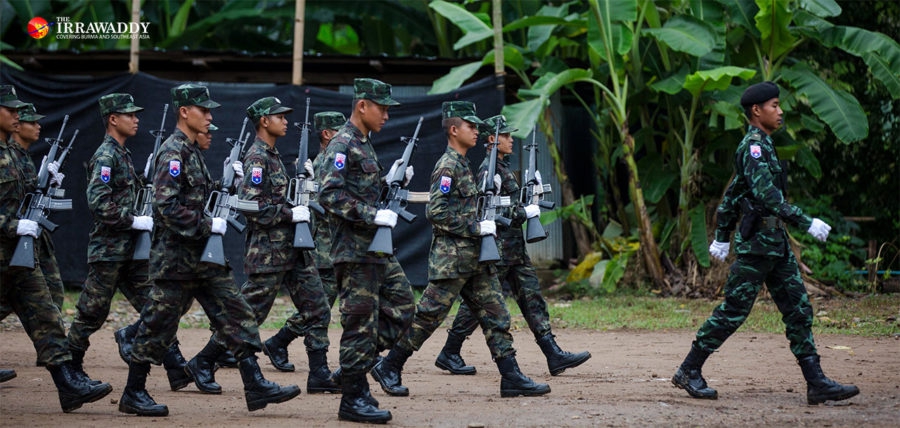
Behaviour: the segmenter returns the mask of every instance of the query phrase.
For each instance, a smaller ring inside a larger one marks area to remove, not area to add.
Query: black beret
[[[779,95],[779,89],[777,85],[770,81],[766,81],[749,86],[744,92],[740,100],[741,106],[745,108],[757,104],[761,104],[773,98],[777,98]]]

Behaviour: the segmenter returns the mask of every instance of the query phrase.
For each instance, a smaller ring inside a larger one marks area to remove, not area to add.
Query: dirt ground
[[[900,337],[865,338],[850,336],[819,335],[817,340],[826,374],[839,381],[858,385],[862,394],[838,405],[807,406],[803,378],[781,334],[736,333],[703,369],[711,386],[719,391],[719,400],[696,400],[671,385],[670,378],[689,347],[694,331],[595,331],[564,329],[556,332],[562,348],[572,351],[589,350],[594,357],[582,366],[554,377],[549,375],[544,358],[527,330],[514,331],[519,364],[525,374],[552,387],[552,393],[542,397],[500,398],[499,375],[479,332],[463,348],[464,358],[479,369],[476,376],[451,376],[432,365],[447,335],[441,328],[407,364],[403,379],[411,391],[410,397],[388,397],[370,377],[374,396],[394,415],[390,425],[416,427],[585,426],[836,426],[897,427],[900,410]],[[236,369],[222,369],[215,375],[225,392],[220,395],[203,395],[192,385],[176,393],[169,390],[164,370],[154,367],[148,380],[148,390],[157,401],[169,405],[170,416],[163,418],[142,418],[117,412],[117,404],[127,377],[127,367],[118,357],[111,327],[97,333],[86,357],[86,371],[94,378],[112,383],[114,391],[103,399],[68,414],[62,414],[49,372],[34,366],[35,352],[22,328],[7,327],[0,331],[0,367],[16,369],[18,377],[0,385],[0,426],[64,426],[68,427],[131,426],[224,427],[228,426],[307,427],[351,427],[361,425],[337,420],[340,395],[301,395],[293,400],[251,413],[246,410],[239,373]],[[295,383],[305,388],[307,359],[300,339],[289,348],[298,372],[281,374],[261,354],[261,364],[265,377],[283,384]],[[179,331],[183,352],[190,359],[208,339],[208,330],[197,328]],[[332,328],[329,364],[335,368],[340,328]],[[272,329],[262,331],[263,340],[275,333]]]

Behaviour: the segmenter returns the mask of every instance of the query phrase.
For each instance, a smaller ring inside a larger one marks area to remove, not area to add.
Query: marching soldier
[[[153,283],[150,300],[141,313],[141,326],[133,347],[127,383],[119,404],[119,411],[144,416],[167,416],[169,411],[166,405],[156,403],[146,390],[146,380],[151,363],[158,364],[174,339],[183,308],[190,299],[196,298],[203,308],[212,325],[238,359],[248,410],[253,411],[294,398],[301,392],[296,385],[282,387],[264,378],[257,363],[256,352],[261,350],[257,324],[252,310],[237,289],[229,267],[201,262],[202,252],[210,234],[225,234],[226,220],[204,214],[204,207],[214,185],[196,140],[198,133],[207,132],[212,118],[210,110],[220,105],[211,100],[206,86],[183,84],[171,90],[177,117],[176,129],[161,146],[155,166],[153,207],[155,230],[150,261]]]

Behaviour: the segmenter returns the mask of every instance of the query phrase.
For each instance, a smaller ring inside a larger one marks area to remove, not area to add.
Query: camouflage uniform
[[[327,213],[322,215],[315,213],[313,221],[316,248],[312,253],[317,269],[327,297],[329,308],[333,306],[337,296],[337,285],[334,272],[334,267],[330,257],[331,241],[331,233],[329,219]],[[314,119],[315,128],[319,136],[324,129],[338,130],[347,122],[345,117],[342,113],[330,111],[332,112],[322,112],[315,114]],[[328,170],[325,153],[326,146],[323,146],[313,162],[313,169],[317,176],[316,180],[320,183],[324,182]]]
[[[84,353],[90,345],[89,337],[102,327],[107,318],[113,296],[118,288],[139,314],[147,302],[152,285],[149,279],[149,264],[147,260],[132,260],[137,232],[133,228],[135,199],[142,184],[133,166],[130,150],[111,136],[107,134],[88,163],[88,183],[86,194],[89,208],[93,215],[94,223],[90,233],[87,256],[88,274],[76,306],[78,310],[68,335],[70,349]],[[116,113],[136,113],[144,109],[135,105],[130,94],[109,94],[100,98],[101,118]]]
[[[381,167],[369,138],[348,120],[328,146],[324,154],[319,202],[328,213],[333,239],[330,253],[339,287],[341,320],[344,331],[341,340],[340,352],[341,368],[345,377],[363,375],[371,368],[378,352],[390,346],[408,326],[415,308],[411,286],[395,256],[381,257],[366,253],[378,227],[374,223],[377,202],[382,186]],[[382,105],[397,104],[390,97],[390,86],[382,83],[387,89],[379,85],[368,86],[372,79],[357,79],[355,83],[357,98],[366,98]]]
[[[782,314],[792,353],[799,358],[817,353],[811,329],[813,313],[794,255],[790,249],[788,237],[782,222],[793,224],[805,230],[812,224],[812,219],[799,208],[786,202],[784,195],[787,172],[778,159],[770,137],[758,128],[749,125],[747,133],[735,152],[736,175],[727,190],[724,198],[717,211],[716,241],[728,242],[743,208],[748,202],[762,212],[760,217],[748,211],[743,212],[743,222],[752,221],[751,225],[741,227],[742,231],[751,233],[745,237],[743,232],[735,233],[735,251],[738,259],[732,266],[724,288],[725,299],[701,327],[696,336],[695,346],[704,351],[713,352],[745,321],[764,282]]]

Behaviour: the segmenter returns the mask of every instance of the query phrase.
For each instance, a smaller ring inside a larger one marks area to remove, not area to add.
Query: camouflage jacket
[[[444,154],[439,158],[432,172],[429,199],[426,209],[426,216],[432,224],[434,234],[430,250],[428,275],[430,280],[465,277],[486,268],[478,261],[480,252],[481,240],[478,223],[477,212],[478,189],[467,158],[448,146]],[[489,265],[493,270],[493,263]]]
[[[15,141],[10,141],[11,152],[18,157],[18,161],[21,169],[25,177],[25,192],[33,192],[36,188],[38,171],[28,151]]]
[[[243,159],[245,178],[237,192],[238,198],[258,202],[260,210],[259,214],[247,215],[248,225],[245,243],[244,271],[249,274],[287,271],[293,268],[298,252],[293,246],[294,230],[290,206],[286,199],[287,189],[290,179],[276,147],[270,147],[258,137],[248,149]]]
[[[501,261],[497,262],[498,265],[517,265],[525,263],[526,254],[524,237],[522,227],[527,218],[524,209],[518,202],[520,195],[520,187],[516,177],[510,168],[510,162],[506,159],[498,159],[495,172],[501,176],[501,183],[500,196],[510,196],[513,206],[505,209],[498,213],[511,220],[511,224],[508,228],[497,223],[497,242],[501,256]],[[483,183],[487,174],[490,158],[486,157],[479,169],[476,182]]]
[[[204,207],[211,192],[215,187],[200,150],[195,141],[190,141],[182,131],[176,128],[160,147],[155,165],[153,210],[154,214],[153,244],[150,261],[152,278],[180,279],[203,278],[222,268],[212,264],[200,262],[202,252],[211,233],[212,218],[204,212]]]
[[[382,184],[381,173],[382,169],[370,140],[348,120],[326,148],[319,197],[319,202],[330,215],[333,239],[331,253],[333,263],[343,263],[348,262],[385,264],[388,259],[367,254],[367,250],[378,228],[374,223],[377,201],[380,195]]]
[[[330,254],[332,243],[329,216],[327,212],[323,215],[313,212],[313,219],[314,237],[316,248],[312,253],[315,264],[318,269],[332,269],[333,265]],[[326,177],[323,173],[330,170],[326,167],[324,150],[313,160],[313,166],[317,182],[322,183]]]
[[[25,184],[26,178],[18,160],[18,156],[14,151],[13,145],[19,146],[15,141],[8,142],[0,139],[0,264],[6,266],[11,259],[18,241],[17,231],[18,225],[17,210],[26,193]]]
[[[742,205],[748,202],[761,211],[761,216],[775,216],[787,223],[799,226],[805,230],[812,224],[812,219],[799,208],[790,204],[785,200],[783,187],[776,184],[786,182],[786,172],[778,160],[771,138],[759,128],[750,125],[746,135],[736,149],[734,162],[735,168],[735,177],[730,184],[717,211],[716,241],[729,243],[729,237],[742,213]],[[735,254],[782,256],[789,250],[786,233],[783,227],[757,228],[755,233],[748,237],[742,236],[742,232],[735,234]]]
[[[130,151],[107,134],[103,141],[94,153],[88,165],[86,194],[88,206],[93,216],[93,225],[90,235],[87,254],[88,263],[103,261],[119,261],[130,260],[133,254],[136,231],[131,229],[134,217],[134,205],[141,183],[134,169]]]

